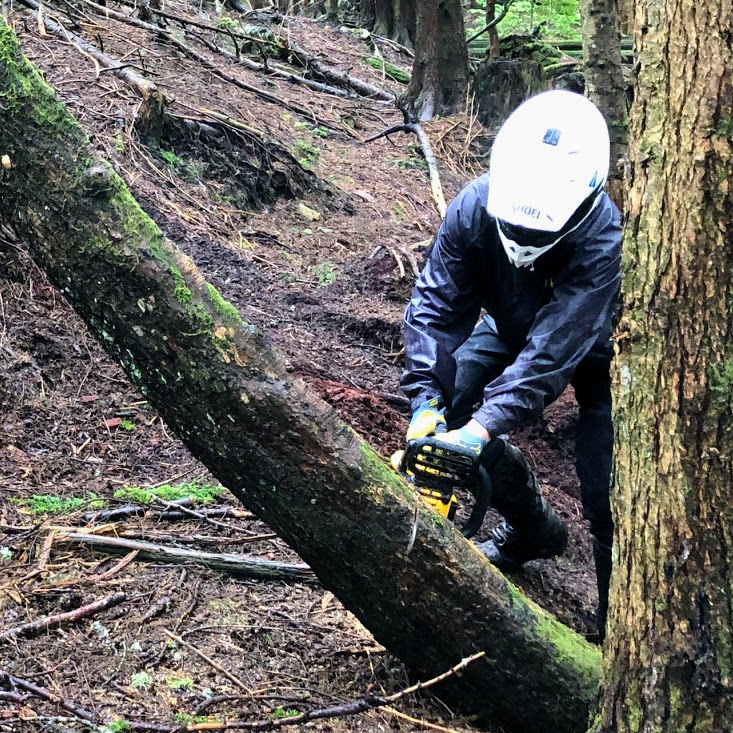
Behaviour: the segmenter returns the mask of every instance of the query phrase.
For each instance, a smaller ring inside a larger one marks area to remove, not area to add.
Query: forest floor
[[[62,528],[212,552],[243,553],[285,562],[299,561],[287,546],[220,489],[207,498],[203,487],[219,485],[171,433],[87,332],[70,307],[24,253],[21,244],[0,247],[0,371],[0,726],[1,732],[101,730],[100,723],[114,721],[107,730],[213,729],[226,719],[280,721],[294,714],[403,689],[412,682],[405,670],[331,594],[312,582],[254,580],[223,574],[194,562],[184,566],[107,556],[64,539]],[[362,140],[403,119],[393,104],[328,95],[250,70],[210,50],[216,33],[169,19],[164,28],[199,51],[230,76],[277,97],[272,102],[229,81],[172,47],[165,37],[104,16],[104,10],[84,0],[80,6],[50,3],[43,16],[67,22],[73,10],[72,32],[153,80],[166,95],[171,123],[158,145],[142,144],[131,126],[140,98],[113,73],[99,71],[78,44],[41,33],[38,19],[18,4],[9,16],[25,52],[88,131],[99,154],[112,162],[145,210],[247,320],[265,331],[293,374],[304,379],[386,457],[402,444],[409,409],[398,388],[402,361],[401,320],[421,254],[440,224],[417,140],[400,134],[365,145]],[[569,524],[570,544],[563,558],[530,563],[512,578],[529,596],[584,635],[593,632],[595,595],[589,538],[581,512],[572,455],[576,403],[569,391],[534,425],[511,437],[527,454],[550,501]],[[333,67],[398,95],[404,87],[373,67],[375,48],[350,30],[299,19],[280,24],[270,18],[272,32]],[[306,727],[326,731],[474,730],[426,690],[397,700],[390,708],[309,723]],[[448,200],[485,167],[490,133],[464,114],[428,124]],[[129,490],[171,486],[198,498],[192,507],[203,516],[165,520],[154,500],[145,514],[112,522],[92,513],[141,499]],[[44,616],[72,610],[119,591],[125,599],[106,610],[39,635],[2,640],[3,633]],[[165,12],[227,29],[266,24],[262,16],[223,22],[220,9],[168,0]],[[391,42],[371,38],[384,60],[409,72],[410,56]],[[282,67],[300,74],[294,54],[280,51]],[[225,505],[240,511],[216,518],[202,513]],[[477,539],[485,538],[497,516],[490,515]],[[242,135],[241,123],[262,132],[262,137]],[[127,5],[108,5],[110,9],[137,18]],[[287,183],[296,173],[301,183],[289,192]],[[13,685],[8,674],[37,687]]]

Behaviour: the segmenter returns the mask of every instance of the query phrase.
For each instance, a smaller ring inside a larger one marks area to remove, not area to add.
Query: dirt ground
[[[239,505],[236,517],[201,513],[237,503],[225,493],[174,521],[159,516],[164,507],[152,504],[145,514],[115,521],[89,513],[130,503],[113,495],[124,488],[216,485],[112,363],[17,241],[0,244],[0,731],[34,731],[137,730],[215,729],[224,720],[275,720],[409,687],[413,679],[334,598],[314,582],[243,579],[192,563],[184,565],[109,556],[64,539],[61,528],[214,552],[241,553],[292,564],[298,556]],[[38,20],[18,5],[10,16],[24,50],[91,135],[99,154],[112,162],[145,210],[248,321],[264,329],[294,375],[302,377],[385,456],[401,446],[409,412],[398,385],[402,361],[401,318],[424,247],[440,224],[416,141],[400,134],[365,145],[362,140],[402,120],[392,104],[326,95],[249,70],[211,51],[215,33],[170,19],[164,26],[236,78],[281,100],[273,103],[234,85],[172,47],[162,36],[107,18],[84,2],[69,30],[155,81],[167,98],[169,113],[196,133],[186,138],[179,125],[168,128],[160,145],[144,145],[131,127],[140,98],[113,73],[97,73],[92,58],[76,43],[40,34]],[[576,404],[569,391],[536,424],[511,437],[527,453],[552,503],[569,524],[571,543],[563,558],[530,564],[513,578],[531,597],[582,634],[593,632],[595,595],[589,539],[581,514],[572,456]],[[374,50],[350,30],[293,19],[271,27],[329,65],[397,94],[403,88],[367,63]],[[427,691],[404,697],[385,709],[307,723],[308,728],[326,731],[474,730]],[[429,124],[448,200],[484,166],[489,133],[468,115]],[[2,641],[2,633],[44,616],[72,610],[116,592],[125,599],[94,615],[35,636]],[[166,2],[166,12],[222,27],[216,7]],[[410,57],[392,43],[377,41],[384,59],[409,71]],[[274,145],[258,163],[264,182],[245,178],[257,146]],[[45,16],[67,21],[70,5],[49,4]],[[282,180],[301,166],[305,167],[294,197]],[[233,120],[262,132],[259,144],[241,136]],[[300,74],[295,58],[285,52],[279,63]],[[496,515],[487,518],[478,539],[486,537]],[[14,686],[8,674],[36,687]],[[127,5],[108,6],[136,17]],[[240,23],[263,25],[261,16]],[[230,122],[219,128],[217,114]]]

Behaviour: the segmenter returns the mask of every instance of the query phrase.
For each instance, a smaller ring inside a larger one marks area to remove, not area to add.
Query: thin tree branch
[[[468,45],[497,25],[504,19],[515,0],[505,0],[503,11],[484,27],[472,36],[468,38],[467,43]]]
[[[117,592],[89,604],[68,612],[46,617],[12,628],[0,633],[0,643],[17,638],[34,636],[67,623],[72,623],[100,612],[125,601],[127,597],[125,593]]]

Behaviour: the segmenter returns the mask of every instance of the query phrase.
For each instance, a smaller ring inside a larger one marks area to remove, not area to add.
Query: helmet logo
[[[513,204],[513,212],[520,212],[529,218],[540,219],[541,211],[537,208],[533,207],[530,205],[525,205]]]
[[[549,128],[545,133],[542,142],[549,145],[553,146],[557,146],[559,143],[561,132],[559,129]]]
[[[589,187],[594,188],[595,188],[597,184],[598,173],[599,172],[595,171],[591,181],[590,180]]]

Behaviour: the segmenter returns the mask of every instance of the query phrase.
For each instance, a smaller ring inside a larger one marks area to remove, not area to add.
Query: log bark
[[[509,731],[532,733],[585,731],[588,709],[598,691],[600,656],[597,650],[526,598],[447,522],[419,500],[397,474],[300,380],[291,379],[261,332],[247,324],[145,215],[112,169],[102,161],[95,161],[88,138],[21,53],[12,30],[0,22],[0,143],[7,167],[0,169],[0,218],[24,240],[30,253],[148,400],[193,453],[224,485],[297,551],[322,582],[387,647],[423,679],[434,676],[466,657],[485,650],[486,656],[446,683],[441,694],[465,711],[488,716]]]
[[[733,187],[733,47],[731,40],[732,2],[648,2],[636,2],[636,53],[639,69],[631,116],[630,173],[624,253],[623,303],[615,395],[616,457],[615,507],[617,531],[607,646],[606,681],[602,711],[594,731],[666,733],[733,730],[733,645],[730,638],[733,621],[733,414],[731,398],[733,391]]]

